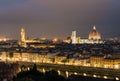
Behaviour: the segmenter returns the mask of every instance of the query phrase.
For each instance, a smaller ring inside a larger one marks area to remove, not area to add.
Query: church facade
[[[101,35],[97,30],[94,24],[92,31],[91,30],[88,36],[88,38],[84,38],[84,39],[76,36],[76,31],[72,31],[71,39],[71,43],[74,44],[85,44],[83,43],[92,44],[99,44],[103,43],[101,36]]]

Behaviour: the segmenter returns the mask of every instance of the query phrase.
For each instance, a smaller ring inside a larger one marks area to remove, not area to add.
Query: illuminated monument
[[[101,39],[101,35],[100,34],[96,29],[95,25],[94,25],[92,30],[89,34],[89,39],[92,40],[100,40]]]
[[[77,31],[72,31],[71,39],[71,43],[74,44],[85,44],[83,43],[92,44],[96,44],[94,43],[98,44],[103,43],[102,38],[101,40],[101,35],[96,29],[95,25],[94,25],[92,30],[89,34],[88,38],[83,38],[85,39],[81,38],[79,37],[81,36],[77,37],[76,32]],[[69,40],[64,40],[64,42],[69,43]]]
[[[25,31],[23,27],[21,29],[21,41],[24,42],[25,42]]]
[[[27,47],[26,43],[30,43],[41,42],[38,40],[30,39],[26,39],[26,35],[24,27],[22,27],[21,30],[21,36],[20,45],[24,47]]]
[[[71,40],[72,38],[72,44],[76,44],[77,42],[76,31],[72,31]]]
[[[21,29],[21,38],[19,44],[24,47],[26,47],[27,46],[25,40],[25,31],[23,26]]]
[[[88,38],[90,43],[102,43],[101,39],[101,35],[100,34],[96,29],[95,25],[94,25],[92,30],[89,34],[89,37]]]

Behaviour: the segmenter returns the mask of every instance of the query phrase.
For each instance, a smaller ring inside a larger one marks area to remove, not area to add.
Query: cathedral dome
[[[97,31],[95,25],[92,30],[89,34],[89,39],[92,40],[100,40],[101,38],[101,36],[99,32]]]

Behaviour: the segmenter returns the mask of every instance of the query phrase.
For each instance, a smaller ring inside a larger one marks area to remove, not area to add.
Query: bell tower
[[[25,34],[25,30],[23,26],[22,26],[21,30],[20,34],[21,32],[20,44],[21,46],[26,47],[27,47],[26,43]]]
[[[21,29],[21,41],[24,42],[25,42],[25,30],[23,26]]]
[[[76,44],[77,42],[76,31],[72,31],[71,40],[72,38],[72,44]]]

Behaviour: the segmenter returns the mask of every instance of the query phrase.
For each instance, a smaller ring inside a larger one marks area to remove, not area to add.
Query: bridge
[[[58,74],[66,77],[70,76],[71,74],[78,75],[87,76],[101,78],[109,79],[113,79],[117,78],[115,79],[120,79],[120,69],[116,69],[102,68],[89,67],[77,66],[68,65],[60,64],[62,65],[58,64],[54,64],[42,63],[36,63],[37,67],[39,71],[44,72],[52,70],[54,70],[58,72]],[[32,63],[28,62],[18,62],[19,66],[20,70],[21,68],[20,72],[22,70],[28,70],[35,64],[31,62]]]

